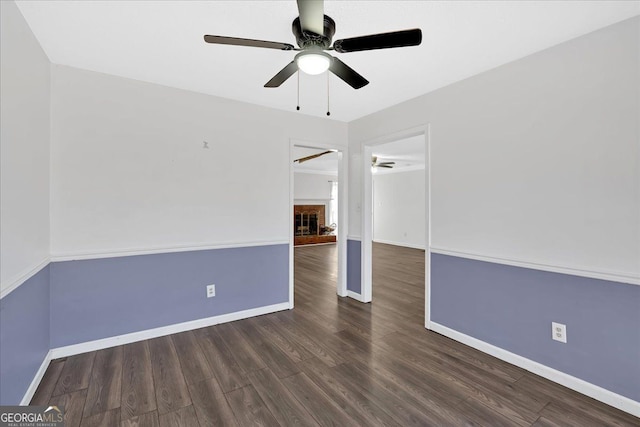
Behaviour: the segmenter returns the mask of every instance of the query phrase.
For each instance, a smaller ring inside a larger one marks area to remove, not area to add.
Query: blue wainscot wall
[[[640,401],[640,286],[504,265],[438,254],[431,254],[431,320],[444,326],[586,381],[636,401]],[[551,339],[551,322],[567,324],[567,344],[561,343]]]
[[[361,295],[361,241],[348,239],[347,242],[347,290]]]
[[[16,289],[0,300],[0,405],[15,405],[20,403],[25,393],[38,371],[50,348],[49,323],[50,313],[49,296],[49,285],[50,267],[46,266]]]
[[[287,303],[289,295],[289,250],[287,244],[206,250],[61,262],[52,263],[1,300],[0,347],[1,405],[19,404],[49,350],[161,327],[269,306]],[[207,284],[216,284],[216,297],[206,298]]]
[[[189,321],[286,302],[289,295],[288,272],[288,244],[277,245],[221,249],[61,262],[51,264],[51,347],[55,348]],[[216,284],[216,297],[206,298],[206,284]]]

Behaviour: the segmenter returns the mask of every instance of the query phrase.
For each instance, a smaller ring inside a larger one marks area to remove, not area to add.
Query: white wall
[[[147,250],[233,243],[289,241],[289,139],[346,145],[347,131],[345,124],[132,80],[61,66],[54,66],[52,88],[52,257],[137,250]],[[209,149],[203,149],[203,140],[208,141]]]
[[[1,200],[0,227],[2,231],[0,239],[0,291],[6,291],[14,287],[34,269],[47,260],[49,253],[49,183],[50,63],[14,2],[2,1],[0,5],[1,24],[0,29],[0,123],[0,179],[1,183],[0,194]]]
[[[598,272],[606,272],[637,281],[640,274],[640,148],[639,137],[640,97],[639,18],[635,17],[497,68],[350,123],[349,132],[351,164],[358,160],[362,142],[430,123],[432,173],[431,178],[432,246],[455,251]],[[350,215],[350,234],[360,230],[360,214],[352,199]],[[360,174],[351,173],[350,195],[356,195],[361,185]]]
[[[331,189],[331,185],[329,181],[337,181],[338,177],[335,175],[306,173],[294,172],[294,204],[299,205],[304,205],[325,204],[325,217],[328,221],[329,216]]]
[[[373,175],[373,240],[377,242],[424,249],[425,247],[425,169],[404,172],[378,173]]]
[[[302,173],[294,172],[294,199],[301,202],[306,201],[320,200],[328,203],[331,195],[331,185],[329,181],[337,181],[337,175],[323,174]]]

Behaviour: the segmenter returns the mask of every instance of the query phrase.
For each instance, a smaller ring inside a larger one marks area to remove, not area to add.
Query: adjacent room
[[[413,314],[408,321],[420,325],[425,325],[425,242],[427,238],[428,219],[425,201],[426,169],[426,147],[425,134],[372,146],[371,169],[372,193],[370,210],[372,215],[371,230],[372,249],[370,253],[372,274],[371,278],[372,300],[378,305],[388,301],[399,311]]]
[[[66,426],[353,425],[492,425],[545,426],[640,425],[640,1],[169,1],[48,1],[0,0],[0,412],[62,411]]]

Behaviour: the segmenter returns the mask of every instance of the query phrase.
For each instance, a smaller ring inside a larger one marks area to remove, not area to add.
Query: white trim
[[[431,252],[434,253],[464,258],[507,265],[526,268],[578,276],[613,281],[628,284],[640,285],[640,277],[629,273],[625,273],[578,268],[548,264],[538,263],[521,260],[479,254],[475,253],[463,252],[447,248],[431,247]]]
[[[361,236],[353,235],[348,235],[347,238],[347,240],[360,241],[361,241]]]
[[[50,352],[51,358],[54,359],[117,346],[177,333],[248,318],[290,309],[289,302],[276,304],[215,316],[170,325],[97,340],[51,349]]]
[[[303,202],[307,204],[322,204],[326,206],[330,201],[332,199],[324,199],[304,198],[294,198],[294,199],[294,204],[299,204],[295,202]]]
[[[381,239],[375,239],[374,237],[373,242],[397,246],[410,248],[415,249],[425,250],[426,249],[425,245],[419,245],[403,242],[398,242],[389,240]]]
[[[0,299],[5,297],[24,283],[36,274],[50,263],[50,257],[46,257],[36,264],[26,269],[10,278],[0,285]]]
[[[425,124],[384,135],[361,142],[362,163],[361,226],[362,230],[361,261],[361,294],[366,302],[372,301],[372,271],[373,207],[373,180],[370,161],[374,148],[379,145],[411,137],[423,135],[425,146],[425,168],[428,172],[425,176],[426,192],[430,187],[430,124]],[[430,275],[429,250],[425,250],[425,295],[430,294]],[[430,242],[430,202],[425,199],[425,242]],[[425,325],[429,324],[429,300],[425,297]],[[426,199],[430,199],[430,193],[426,195]]]
[[[363,303],[367,303],[362,296],[362,295],[353,291],[348,290],[347,292],[347,296],[356,300]]]
[[[362,145],[362,169],[363,173],[361,201],[361,215],[362,232],[361,249],[361,294],[363,298],[363,302],[371,302],[372,298],[372,282],[373,278],[372,255],[373,219],[373,181],[372,170],[370,166],[373,153],[373,145]]]
[[[76,260],[95,259],[155,254],[196,251],[216,249],[220,249],[250,247],[288,244],[289,240],[284,240],[264,241],[247,241],[193,244],[189,244],[173,246],[164,246],[140,248],[126,248],[103,251],[71,252],[52,253],[51,260],[53,262]]]
[[[425,214],[426,218],[425,231],[425,292],[425,328],[431,329],[431,274],[431,239],[432,233],[431,226],[432,222],[431,205],[431,143],[430,124],[427,124],[424,132],[425,144],[425,189],[426,193],[425,198]]]
[[[337,295],[343,297],[347,297],[347,238],[349,218],[348,195],[349,169],[348,171],[348,149],[338,151],[338,227],[337,231],[338,257],[338,272]]]
[[[640,417],[640,403],[631,399],[547,366],[503,349],[454,330],[432,321],[431,326],[432,330],[450,338],[524,369],[609,405],[638,417]]]
[[[416,171],[425,169],[425,164],[418,164],[416,165],[412,165],[403,167],[385,168],[377,168],[375,175],[380,175],[395,174],[399,173]]]
[[[289,238],[290,245],[289,258],[289,300],[293,309],[294,293],[294,227],[292,214],[295,200],[294,195],[294,179],[296,171],[293,162],[294,158],[293,151],[295,146],[301,147],[334,150],[338,156],[338,231],[337,235],[338,257],[338,267],[336,289],[336,294],[343,297],[347,296],[347,256],[346,237],[348,229],[348,171],[347,158],[348,147],[338,145],[299,140],[292,137],[289,141]]]
[[[294,166],[294,173],[312,174],[317,175],[319,175],[338,176],[338,171],[327,171],[323,170],[307,169],[299,169]]]
[[[42,379],[43,378],[50,363],[53,359],[51,350],[49,350],[46,355],[37,372],[24,395],[20,403],[21,406],[27,406],[30,402],[34,395]]]
[[[294,157],[293,153],[294,147],[293,141],[289,139],[289,172],[288,176],[289,180],[289,201],[288,217],[289,231],[288,235],[289,245],[289,251],[288,265],[289,269],[288,273],[289,287],[289,309],[294,309],[294,300],[295,296],[294,285],[294,233],[295,222],[293,212],[295,204],[294,185],[295,172],[294,171]]]

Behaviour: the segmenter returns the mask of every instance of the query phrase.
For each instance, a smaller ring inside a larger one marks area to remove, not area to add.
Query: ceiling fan
[[[372,168],[379,168],[377,167],[384,168],[393,168],[395,164],[396,163],[392,161],[382,162],[378,162],[378,157],[376,156],[372,156],[372,162],[371,164]]]
[[[422,38],[422,33],[420,29],[412,29],[336,40],[331,47],[332,38],[335,33],[335,21],[324,13],[324,0],[297,0],[299,15],[292,23],[292,30],[299,47],[286,43],[231,37],[211,35],[205,35],[204,40],[208,43],[255,47],[299,51],[295,58],[263,86],[269,88],[278,87],[299,70],[312,75],[330,71],[356,90],[370,83],[366,79],[339,59],[324,52],[333,50],[342,53],[420,45]]]
[[[320,157],[327,154],[335,152],[337,150],[328,150],[323,152],[304,157],[297,159],[294,160],[294,163],[298,162],[300,164],[307,161]]]

